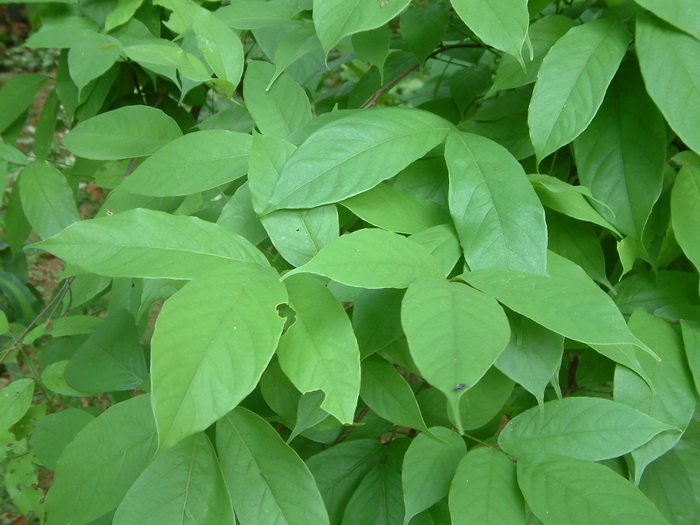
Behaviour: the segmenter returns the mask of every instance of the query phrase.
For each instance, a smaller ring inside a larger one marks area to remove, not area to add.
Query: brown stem
[[[360,422],[366,415],[370,410],[369,406],[365,406],[355,419],[353,422],[353,425],[349,426],[334,443],[335,445],[345,440],[354,429],[356,423]]]

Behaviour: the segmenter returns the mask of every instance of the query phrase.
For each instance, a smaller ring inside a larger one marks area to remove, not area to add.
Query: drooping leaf
[[[340,201],[371,189],[379,183],[393,176],[443,141],[448,131],[448,123],[434,114],[411,108],[376,108],[368,112],[354,113],[334,121],[315,131],[293,154],[282,170],[265,212],[283,208],[307,208]],[[319,158],[318,151],[324,151],[323,157]]]
[[[248,158],[252,140],[250,135],[242,133],[223,130],[209,130],[190,133],[174,140],[163,147],[137,167],[119,186],[120,190],[141,195],[161,197],[193,194],[224,185],[245,175],[248,170]]]
[[[250,261],[267,267],[267,261],[261,253],[245,239],[219,226],[193,217],[177,216],[146,209],[135,209],[103,218],[76,223],[55,236],[35,245],[54,254],[67,262],[74,263],[88,271],[113,277],[132,277],[189,279],[196,275],[230,264],[235,261]]]
[[[490,140],[473,134],[459,133],[448,135],[445,151],[450,180],[449,197],[449,206],[468,264],[473,270],[484,269],[509,269],[543,275],[546,268],[547,247],[547,235],[543,208],[519,163],[502,147]]]
[[[590,123],[603,100],[606,91],[628,47],[629,37],[624,25],[610,19],[600,19],[571,29],[555,43],[545,57],[540,68],[528,112],[528,121],[532,143],[535,149],[538,163],[548,155],[575,139]]]
[[[49,525],[59,525],[69,523],[87,523],[116,508],[122,499],[156,451],[156,430],[150,403],[150,395],[141,395],[113,406],[85,426],[66,447],[58,462],[51,488],[47,496],[46,502]]]
[[[312,273],[325,276],[343,284],[365,288],[406,288],[416,278],[427,275],[441,276],[441,272],[435,259],[420,245],[397,234],[377,229],[363,229],[344,235],[327,245],[308,263],[288,273],[285,277],[298,273]]]
[[[343,523],[373,523],[385,525],[401,525],[404,516],[403,495],[401,485],[401,474],[392,466],[385,464],[376,464],[364,477],[348,502],[343,517]]]
[[[326,394],[321,407],[345,424],[352,423],[360,389],[360,354],[350,321],[343,308],[324,285],[313,276],[300,274],[285,280],[291,306],[295,312],[295,321],[280,339],[278,354],[282,370],[302,393],[321,389]]]
[[[449,500],[451,516],[465,523],[477,523],[487,525],[498,525],[506,523],[515,525],[520,524],[525,525],[525,507],[523,497],[518,486],[516,476],[516,465],[504,454],[491,448],[481,447],[467,453],[460,462],[450,487]]]
[[[63,144],[73,153],[84,158],[100,160],[114,160],[151,155],[166,144],[183,135],[175,121],[161,110],[147,106],[126,106],[121,108],[106,112],[79,123],[65,138]]]
[[[564,523],[572,525],[587,525],[591,523],[668,525],[668,522],[637,487],[604,465],[577,459],[543,455],[532,455],[518,460],[517,467],[518,482],[528,505],[537,517],[546,525],[558,525]]]
[[[223,88],[225,93],[230,97],[239,83],[242,75],[244,63],[244,52],[242,43],[237,34],[211,12],[205,9],[199,9],[195,17],[192,25],[197,41],[197,46],[200,51],[218,78],[217,83],[221,86],[224,81]]]
[[[158,318],[152,340],[151,369],[154,412],[159,432],[159,447],[164,450],[189,435],[206,428],[232,409],[253,390],[274,352],[285,321],[277,315],[276,306],[287,301],[287,293],[274,270],[240,262],[200,276],[186,285],[165,303]],[[193,309],[201,314],[196,323],[190,322]]]
[[[215,451],[206,434],[199,433],[187,438],[158,456],[141,474],[125,495],[114,516],[114,525],[128,525],[137,522],[145,525],[167,523],[214,525],[225,523],[235,523],[233,510]]]
[[[671,196],[671,208],[672,222],[676,239],[688,258],[696,267],[700,269],[700,171],[688,166],[680,170],[676,179]]]

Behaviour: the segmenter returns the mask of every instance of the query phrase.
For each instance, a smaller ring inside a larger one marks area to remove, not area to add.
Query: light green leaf
[[[219,79],[227,82],[225,92],[230,97],[240,81],[243,72],[244,58],[244,50],[239,36],[211,12],[204,9],[199,9],[193,21],[193,26],[198,48]]]
[[[463,439],[456,433],[446,428],[440,427],[432,427],[431,431],[433,435],[437,436],[441,441],[433,439],[426,434],[420,434],[412,440],[404,457],[402,471],[402,480],[406,513],[405,512],[404,524],[408,523],[412,517],[435,504],[448,494],[453,477],[460,461],[466,452],[466,446]]]
[[[150,395],[142,395],[114,405],[96,419],[87,424],[67,446],[58,462],[53,482],[46,499],[48,525],[62,525],[72,523],[87,523],[115,509],[156,451],[156,430],[150,403]]]
[[[275,72],[267,87],[268,91],[272,84],[279,76],[283,72],[294,64],[303,59],[306,55],[315,51],[321,51],[321,45],[317,36],[312,22],[308,21],[296,29],[291,31],[284,36],[277,47],[274,54]]]
[[[386,230],[401,233],[414,234],[435,226],[450,223],[450,216],[446,209],[437,202],[418,198],[408,194],[388,184],[380,183],[372,189],[345,200],[340,203],[368,223]]]
[[[311,472],[292,448],[284,443],[278,433],[261,417],[240,407],[228,414],[217,423],[217,447],[224,476],[235,511],[242,523],[253,523],[261,525],[284,523],[291,525],[305,525],[311,523],[322,525],[329,523],[328,515]]]
[[[268,236],[255,212],[252,205],[249,183],[247,182],[239,187],[234,194],[224,206],[216,223],[229,230],[244,237],[254,245],[258,244]]]
[[[128,22],[133,17],[137,10],[141,7],[143,0],[118,0],[116,7],[108,14],[105,20],[105,30],[110,31]]]
[[[248,160],[252,139],[249,134],[220,130],[209,130],[193,132],[178,138],[167,144],[142,163],[120,184],[119,189],[135,194],[158,197],[188,195],[221,186],[239,178],[248,172]]]
[[[43,239],[56,235],[70,225],[81,219],[76,206],[74,196],[63,174],[53,167],[45,162],[38,161],[30,164],[25,167],[19,177],[20,197],[24,213],[35,232]]]
[[[4,83],[0,91],[0,107],[4,109],[0,115],[0,133],[5,132],[29,107],[33,103],[35,95],[43,86],[46,82],[48,77],[40,74],[26,74],[14,76]]]
[[[0,391],[0,429],[7,429],[21,419],[30,407],[32,402],[35,384],[33,380],[28,378],[23,378],[12,382]]]
[[[529,107],[528,120],[530,135],[536,154],[538,163],[548,155],[575,139],[590,123],[602,102],[606,91],[628,47],[629,36],[625,26],[606,17],[571,29],[554,44],[543,60]]]
[[[296,417],[294,422],[294,426],[290,435],[286,442],[288,444],[298,435],[323,421],[329,417],[328,412],[320,408],[320,406],[325,396],[322,390],[311,391],[300,396],[296,411]]]
[[[445,151],[450,180],[449,195],[449,207],[465,254],[465,258],[471,269],[509,269],[543,275],[546,269],[547,247],[547,234],[544,211],[521,166],[503,147],[488,139],[474,134],[458,133],[448,136]]]
[[[85,426],[93,420],[94,416],[83,410],[75,408],[68,408],[64,410],[51,414],[41,419],[33,431],[30,441],[31,446],[40,464],[51,470],[56,470],[57,463],[65,448]]]
[[[274,65],[260,61],[248,61],[243,89],[243,95],[246,103],[246,107],[254,119],[258,129],[262,134],[282,138],[286,137],[292,132],[311,119],[311,109],[309,100],[305,91],[293,78],[286,74],[281,74],[268,90],[275,73]]]
[[[673,228],[676,240],[690,261],[694,264],[696,268],[700,268],[700,170],[687,166],[681,169],[675,181],[671,196],[671,211]]]
[[[83,334],[87,334],[92,333],[102,322],[102,318],[89,315],[74,315],[62,318],[60,321],[47,324],[42,324],[32,329],[25,337],[23,341],[26,344],[30,344],[42,337],[48,335],[55,338]]]
[[[312,134],[294,153],[284,167],[269,203],[266,211],[282,208],[306,208],[340,201],[371,189],[379,183],[393,176],[443,141],[448,131],[448,123],[434,114],[411,108],[396,107],[374,109],[370,111],[351,114],[325,125]],[[318,151],[323,151],[324,155],[319,158]]]
[[[500,305],[493,299],[459,282],[450,282],[440,278],[426,277],[411,283],[402,302],[401,318],[411,354],[422,376],[432,385],[444,393],[454,414],[458,414],[460,397],[481,378],[496,360],[508,343],[510,332],[507,318]],[[458,428],[462,429],[460,421],[456,421]]]
[[[700,394],[700,323],[695,322],[681,321],[682,334],[686,354],[691,373],[692,373],[696,387],[696,391]]]
[[[580,182],[588,187],[596,200],[603,201],[604,206],[594,201],[593,205],[604,218],[626,235],[641,241],[643,230],[654,204],[661,193],[666,152],[665,124],[663,118],[645,91],[640,73],[636,65],[631,61],[622,65],[611,85],[597,114],[586,130],[573,142]]]
[[[404,295],[402,290],[388,288],[386,289],[363,289],[358,292],[354,300],[352,317],[353,329],[356,335],[362,358],[369,356],[399,338],[403,333],[400,318],[401,301]]]
[[[15,147],[8,144],[0,143],[0,160],[6,161],[10,163],[19,164],[27,164],[29,161],[25,154],[23,153]]]
[[[346,507],[343,517],[343,523],[352,523],[395,524],[399,525],[404,515],[403,496],[401,485],[401,474],[390,465],[381,463],[374,466],[365,476],[353,494]]]
[[[601,398],[568,397],[546,402],[542,408],[535,407],[520,414],[511,420],[501,432],[498,439],[499,444],[504,451],[517,457],[542,453],[595,461],[621,456],[646,443],[660,433],[672,427],[639,411],[624,404]]]
[[[533,455],[519,460],[517,464],[518,482],[527,503],[537,517],[546,525],[588,525],[592,523],[603,524],[636,525],[640,523],[647,525],[669,525],[653,504],[631,483],[604,465],[575,459],[541,455]]]
[[[391,31],[387,25],[382,25],[373,30],[352,34],[352,45],[359,58],[364,61],[373,64],[379,69],[381,76],[381,80],[383,83],[384,65],[388,55]]]
[[[478,429],[490,422],[503,410],[513,391],[514,385],[513,381],[494,367],[491,367],[479,381],[465,392],[460,399],[459,406],[459,412],[462,424],[465,431]],[[457,421],[453,415],[447,414],[450,421]],[[443,401],[443,406],[447,405]]]
[[[100,114],[78,124],[64,139],[64,146],[77,155],[85,158],[101,160],[114,160],[151,155],[167,143],[181,136],[182,132],[175,121],[160,110],[151,106],[127,106]]]
[[[700,61],[700,41],[684,33],[653,17],[638,15],[636,26],[636,48],[647,91],[665,117],[670,126],[691,149],[700,153],[700,132],[696,124],[700,118],[700,71],[691,65]]]
[[[96,33],[69,48],[67,59],[70,75],[73,81],[80,91],[93,80],[99,77],[112,67],[122,54],[122,50],[118,41],[112,37]]]
[[[350,321],[344,309],[323,284],[313,276],[301,274],[285,280],[291,306],[295,312],[295,321],[280,339],[278,354],[280,366],[299,391],[304,392],[323,390],[326,395],[321,407],[346,425],[352,423],[360,389],[360,354]]]
[[[253,208],[260,215],[266,207],[279,179],[282,169],[297,148],[293,145],[277,137],[254,134],[250,152],[249,171],[248,177]]]
[[[77,391],[68,385],[64,377],[64,372],[69,360],[61,360],[52,363],[43,369],[41,375],[41,382],[45,388],[57,394],[64,396],[82,397],[86,397],[90,394]]]
[[[265,2],[246,0],[241,0],[219,9],[215,12],[216,16],[222,20],[228,25],[236,29],[256,29],[273,25],[279,25],[284,23],[293,17],[299,11],[287,2],[273,1],[275,2]]]
[[[441,224],[409,236],[409,239],[425,247],[434,257],[443,271],[443,276],[448,276],[452,271],[462,255],[462,251],[457,234],[452,224]]]
[[[232,409],[253,390],[274,352],[285,321],[277,315],[276,307],[287,301],[287,293],[274,270],[251,264],[228,264],[218,271],[207,272],[189,283],[166,301],[158,318],[152,340],[151,367],[154,412],[159,432],[159,449],[164,450],[191,434],[206,428]],[[193,310],[198,312],[197,323],[190,322]]]
[[[144,209],[135,209],[107,217],[76,223],[57,235],[35,245],[65,260],[91,272],[112,277],[131,277],[189,279],[196,275],[224,266],[229,266],[234,261],[250,261],[266,267],[267,261],[260,251],[243,238],[217,225],[192,217],[171,215],[167,213]]]
[[[357,0],[350,2],[343,0],[313,0],[313,18],[317,33],[325,51],[329,51],[339,43],[343,37],[382,26],[395,17],[409,4],[411,0],[394,0],[390,2],[379,2],[375,0]]]
[[[131,525],[135,523],[146,525],[157,525],[165,523],[172,523],[205,525],[234,524],[235,520],[231,503],[214,448],[205,433],[199,433],[187,438],[158,456],[141,474],[131,487],[120,504],[114,516],[114,525]]]
[[[485,525],[520,524],[525,525],[525,507],[523,497],[517,484],[516,465],[503,453],[491,448],[481,447],[468,452],[460,462],[450,487],[449,502],[451,515],[463,523],[476,523]]]
[[[285,277],[298,273],[311,273],[324,276],[346,285],[364,288],[405,288],[418,277],[429,275],[438,276],[443,275],[435,259],[420,245],[397,234],[377,229],[364,229],[343,235],[326,246],[308,263],[286,274]]]
[[[635,0],[636,3],[649,10],[659,17],[680,29],[692,35],[696,38],[700,40],[700,5],[694,0]]]

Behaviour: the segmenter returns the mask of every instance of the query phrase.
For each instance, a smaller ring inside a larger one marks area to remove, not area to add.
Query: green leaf
[[[241,0],[217,10],[215,14],[228,25],[236,29],[256,29],[273,25],[279,25],[291,19],[299,11],[287,2],[265,2],[245,0]]]
[[[540,68],[528,112],[528,121],[532,143],[535,149],[538,164],[548,155],[570,142],[587,128],[601,104],[606,91],[628,47],[629,35],[623,24],[609,19],[600,19],[571,29],[554,44],[544,59]]]
[[[312,523],[321,525],[329,523],[328,515],[311,472],[292,448],[284,443],[278,433],[261,417],[239,406],[217,423],[217,447],[225,480],[237,515],[243,523],[269,524],[286,523],[291,525]]]
[[[691,149],[700,153],[700,132],[696,125],[700,116],[700,72],[691,65],[700,61],[700,41],[682,32],[655,18],[639,14],[636,25],[636,48],[646,88],[650,96],[664,115],[670,126]]]
[[[699,302],[698,291],[698,277],[694,273],[665,270],[660,270],[653,273],[637,273],[626,276],[615,285],[614,300],[623,315],[630,315],[638,308],[643,308],[650,313],[674,304],[690,304]]]
[[[672,427],[639,411],[624,404],[601,398],[569,397],[544,403],[542,409],[535,407],[524,412],[513,418],[499,434],[498,442],[503,450],[514,456],[526,456],[532,454],[549,454],[570,457],[578,459],[596,461],[621,456],[646,443],[655,436]]]
[[[326,53],[338,44],[343,37],[382,26],[395,17],[409,4],[411,0],[394,0],[390,2],[379,2],[375,0],[359,0],[352,2],[341,0],[313,0],[313,18],[317,33]]]
[[[138,166],[119,186],[120,190],[141,195],[161,197],[187,195],[204,191],[224,185],[245,175],[248,170],[248,161],[252,140],[251,135],[223,130],[208,130],[190,133],[174,140],[164,146]]]
[[[575,459],[540,455],[532,455],[517,462],[518,482],[527,503],[537,517],[546,525],[588,525],[592,523],[630,525],[642,523],[646,525],[669,525],[655,506],[631,483],[604,465]]]
[[[199,50],[220,81],[226,81],[224,92],[230,97],[239,83],[243,72],[244,60],[244,50],[239,36],[211,12],[204,9],[198,9],[192,25]]]
[[[110,31],[126,23],[133,18],[137,10],[141,7],[143,0],[118,0],[116,7],[108,14],[105,20],[105,30]]]
[[[187,438],[158,456],[141,474],[131,487],[120,504],[114,516],[114,525],[129,525],[137,522],[142,524],[185,523],[208,525],[216,525],[224,523],[235,523],[233,510],[215,451],[206,434],[200,433]]]
[[[448,276],[452,271],[462,255],[462,251],[457,234],[452,224],[441,224],[409,236],[409,239],[425,247],[433,256],[437,261],[443,272],[443,276]]]
[[[375,440],[359,440],[342,442],[327,449],[309,458],[306,462],[309,469],[313,475],[327,508],[331,523],[340,523],[345,508],[352,495],[366,474],[379,462],[383,449],[382,444]]]
[[[205,429],[232,409],[255,388],[276,347],[285,321],[277,315],[276,307],[287,301],[287,294],[274,270],[240,262],[199,276],[166,301],[156,323],[152,341],[151,368],[154,412],[159,432],[159,449],[164,450],[191,434]],[[190,322],[192,311],[198,312],[198,320],[194,324]]]
[[[506,52],[515,57],[520,63],[524,65],[521,53],[524,42],[527,37],[529,16],[527,8],[527,0],[511,0],[507,2],[491,2],[487,3],[476,0],[450,0],[455,10],[459,16],[480,39],[486,44]]]
[[[485,525],[518,524],[525,524],[525,507],[523,497],[517,484],[516,465],[504,454],[491,448],[481,447],[468,452],[460,462],[450,487],[449,497],[450,511],[452,516],[464,523],[477,523]]]
[[[297,407],[294,426],[290,435],[286,442],[289,444],[296,436],[309,429],[328,418],[328,412],[320,408],[325,395],[321,390],[306,393],[300,396]]]
[[[20,194],[23,210],[32,227],[39,236],[44,239],[57,234],[73,223],[81,219],[75,203],[74,196],[63,174],[45,162],[33,162],[24,168],[19,178]]]
[[[388,184],[380,183],[372,189],[345,200],[340,203],[368,223],[386,230],[401,233],[414,234],[435,226],[450,223],[450,217],[446,209],[436,202],[415,197],[404,192]]]
[[[278,354],[280,366],[299,391],[303,393],[321,389],[326,395],[321,407],[346,425],[352,423],[360,389],[360,353],[350,322],[344,309],[325,286],[313,276],[301,274],[285,280],[291,306],[295,312],[295,321],[280,339]]]
[[[243,95],[246,103],[246,107],[254,119],[258,129],[262,134],[282,138],[287,137],[290,133],[311,120],[311,109],[308,97],[305,91],[293,78],[286,74],[282,73],[268,89],[275,74],[275,69],[273,65],[263,61],[248,61],[243,89]]]
[[[410,7],[401,14],[400,23],[402,37],[409,50],[422,62],[438,47],[443,38],[448,27],[448,10],[442,3],[433,3],[426,5],[415,5]]]
[[[0,116],[0,133],[4,132],[27,110],[34,100],[35,96],[46,82],[48,77],[40,74],[26,74],[22,75],[14,76],[5,83],[0,90],[0,106],[3,110]]]
[[[156,430],[150,403],[150,395],[141,395],[113,406],[85,426],[65,449],[58,462],[53,482],[46,499],[48,525],[58,525],[70,523],[87,523],[116,508],[122,499],[156,451]]]
[[[673,228],[676,240],[690,261],[694,264],[696,268],[700,268],[700,170],[687,166],[681,169],[674,184],[671,196],[671,211]]]
[[[38,160],[46,160],[51,152],[54,145],[54,133],[56,129],[59,107],[60,103],[55,89],[50,92],[43,105],[39,121],[36,127],[36,131],[34,135],[34,152]]]
[[[682,335],[686,354],[691,373],[692,373],[696,387],[696,391],[700,393],[700,323],[695,322],[681,321]]]
[[[401,302],[404,294],[402,290],[387,288],[389,289],[361,289],[354,299],[352,321],[353,327],[363,359],[373,354],[399,338],[403,333],[400,318],[400,312]]]
[[[597,114],[588,127],[573,143],[580,182],[588,187],[595,198],[606,205],[601,205],[594,201],[593,205],[602,216],[624,234],[639,240],[653,206],[661,193],[666,152],[665,124],[662,116],[645,91],[640,73],[633,61],[623,64],[615,77]]]
[[[50,252],[68,262],[73,263],[91,272],[112,277],[131,277],[189,279],[195,276],[223,266],[230,266],[232,261],[250,261],[266,267],[268,262],[261,253],[245,239],[218,226],[193,217],[177,216],[146,209],[135,209],[107,217],[76,223],[57,235],[34,245]]]
[[[430,432],[442,441],[434,440],[426,434],[420,434],[412,440],[404,457],[402,472],[402,479],[406,512],[404,520],[404,524],[408,523],[412,517],[435,504],[448,494],[453,477],[460,461],[466,452],[466,446],[463,439],[456,433],[443,427],[433,427]]]
[[[367,473],[353,494],[345,509],[343,517],[343,523],[352,523],[395,524],[400,525],[404,515],[403,498],[400,473],[389,465],[383,464],[378,464]]]
[[[373,30],[352,34],[352,45],[359,58],[364,61],[375,65],[379,70],[383,78],[379,79],[383,82],[384,64],[388,56],[391,31],[387,25],[382,25]]]
[[[635,2],[671,24],[700,40],[700,5],[693,0],[635,0]]]
[[[513,391],[514,382],[492,366],[481,379],[464,393],[459,402],[459,412],[462,424],[465,431],[478,429],[490,422],[503,410]],[[450,420],[456,420],[453,416],[448,415]],[[443,400],[443,406],[446,406],[443,395]]]
[[[0,391],[0,428],[5,429],[9,428],[22,418],[30,407],[33,399],[35,383],[31,378],[17,379],[6,386]]]
[[[414,394],[409,385],[397,370],[386,360],[377,356],[370,356],[362,362],[362,385],[360,394],[364,402],[375,412],[380,416],[396,425],[416,429],[431,435],[424,421]]]
[[[519,163],[502,147],[490,140],[473,134],[459,133],[448,135],[445,151],[450,180],[449,197],[449,206],[468,264],[473,270],[486,269],[508,269],[544,275],[546,268],[547,248],[547,233],[543,208]]]
[[[143,351],[140,344],[138,331],[133,317],[127,310],[121,309],[110,313],[102,323],[71,359],[64,372],[65,379],[72,388],[82,392],[93,392],[97,393],[107,391],[134,390],[146,380],[148,373]]]
[[[275,72],[266,89],[269,90],[271,85],[279,76],[283,72],[305,58],[308,54],[316,52],[321,52],[321,45],[312,22],[308,21],[285,35],[280,42],[274,54]]]
[[[114,160],[151,155],[166,144],[182,135],[180,129],[174,120],[159,109],[139,105],[127,106],[100,114],[78,124],[64,139],[64,146],[77,156],[100,160]]]
[[[460,397],[484,375],[507,345],[510,333],[508,321],[500,305],[493,299],[459,282],[451,282],[435,277],[426,277],[411,283],[402,302],[401,318],[411,354],[422,376],[432,385],[444,393],[454,414],[458,414]],[[457,421],[457,427],[461,429],[461,423]]]
[[[224,206],[218,219],[217,224],[230,231],[238,234],[244,237],[254,245],[258,244],[268,236],[255,212],[252,205],[249,183],[247,182],[238,188],[234,194]]]
[[[266,210],[270,211],[282,208],[307,208],[340,201],[371,189],[379,183],[393,176],[443,141],[448,131],[448,123],[436,115],[416,109],[395,107],[374,109],[370,111],[354,113],[327,124],[310,135],[285,164]],[[319,157],[318,151],[324,151],[323,157]]]
[[[66,408],[66,409],[47,416],[40,421],[33,431],[30,441],[31,447],[40,463],[45,467],[51,470],[56,470],[58,461],[66,447],[85,426],[93,420],[94,416],[83,410],[75,408]]]
[[[277,137],[254,134],[250,152],[249,171],[248,177],[253,208],[260,216],[266,207],[278,181],[283,168],[296,149],[294,145]]]
[[[311,273],[324,276],[346,285],[364,288],[405,288],[418,277],[429,275],[438,276],[443,275],[435,259],[420,245],[397,234],[377,229],[363,229],[342,236],[327,245],[308,263],[286,274],[285,277],[298,273]]]
[[[0,143],[0,159],[6,161],[10,163],[19,164],[25,164],[29,163],[28,158],[19,150],[15,147],[8,144]]]
[[[122,50],[118,41],[112,37],[96,33],[70,47],[67,58],[70,75],[80,93],[91,81],[99,77],[112,67],[122,54]]]

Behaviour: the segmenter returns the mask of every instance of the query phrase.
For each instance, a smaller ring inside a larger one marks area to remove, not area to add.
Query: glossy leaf
[[[410,108],[379,108],[367,112],[355,113],[325,125],[312,134],[293,154],[282,170],[266,211],[283,208],[307,208],[343,200],[368,190],[385,180],[393,176],[443,141],[447,133],[447,122],[434,114]],[[325,151],[324,157],[319,158],[317,151]]]
[[[546,268],[546,257],[547,235],[543,208],[519,163],[503,148],[490,140],[473,134],[460,133],[450,135],[447,140],[445,154],[450,176],[449,206],[468,264],[473,270],[486,269],[509,269],[543,275]]]
[[[22,418],[30,407],[33,399],[35,383],[32,379],[26,378],[13,381],[8,385],[3,387],[2,391],[0,391],[0,428],[5,429],[9,428]]]
[[[529,107],[528,118],[531,139],[539,162],[551,153],[575,139],[591,122],[602,102],[606,91],[628,47],[629,36],[624,26],[609,19],[600,19],[571,29],[554,44],[543,60]]]
[[[59,234],[36,245],[54,254],[67,262],[74,263],[92,272],[113,277],[132,277],[189,279],[196,275],[239,261],[250,261],[264,266],[268,264],[263,255],[245,239],[218,226],[193,217],[177,216],[145,209],[135,209],[108,217],[76,223]]]
[[[450,487],[449,500],[451,515],[467,523],[491,524],[496,525],[505,523],[512,524],[525,524],[525,507],[523,497],[517,484],[515,464],[504,454],[491,448],[481,447],[467,453],[460,462]]]
[[[165,449],[191,434],[205,429],[232,409],[253,390],[274,352],[285,321],[277,315],[276,306],[287,301],[287,295],[274,270],[240,262],[200,276],[186,285],[166,302],[158,318],[152,340],[151,369],[154,411],[159,431],[159,447]],[[188,321],[194,307],[203,314],[195,325]]]
[[[86,158],[101,160],[114,160],[151,155],[166,144],[182,135],[180,129],[174,120],[158,109],[146,106],[126,106],[96,116],[80,123],[65,137],[64,144],[73,154]]]
[[[192,25],[197,41],[196,45],[220,81],[225,81],[224,92],[230,97],[242,77],[244,62],[244,51],[240,39],[237,34],[211,12],[204,9],[199,9],[195,17]]]
[[[326,394],[321,407],[345,424],[352,423],[360,389],[360,354],[350,321],[343,308],[322,283],[311,275],[298,275],[285,280],[291,306],[295,312],[295,321],[281,337],[277,353],[282,370],[302,393],[321,389]]]
[[[554,456],[535,455],[519,460],[517,466],[518,483],[527,503],[537,517],[546,525],[557,525],[563,523],[574,525],[586,525],[593,522],[630,525],[641,523],[652,525],[668,525],[668,521],[664,519],[655,506],[633,484],[603,465],[571,458],[561,458]]]
[[[211,525],[226,523],[235,523],[233,510],[215,451],[206,434],[198,433],[182,441],[156,458],[141,474],[131,487],[120,504],[114,516],[114,525],[127,525],[137,522],[147,524],[173,523]]]
[[[323,275],[343,284],[365,288],[406,288],[413,280],[426,275],[440,276],[441,272],[434,258],[422,246],[396,234],[377,229],[363,229],[344,235],[327,245],[308,263],[288,273],[285,277],[301,272]]]
[[[404,515],[403,496],[401,485],[401,474],[389,465],[378,464],[367,473],[353,494],[346,507],[343,517],[343,523],[356,523],[401,524]]]
[[[678,173],[671,196],[671,206],[672,222],[676,239],[688,258],[698,269],[700,266],[700,171],[690,167],[685,167]]]

